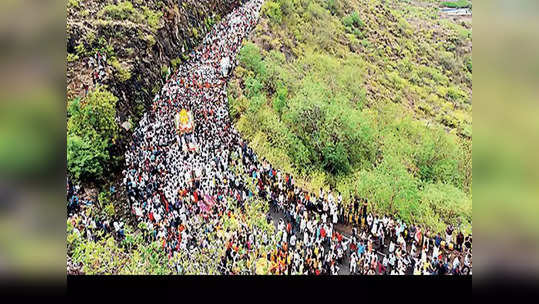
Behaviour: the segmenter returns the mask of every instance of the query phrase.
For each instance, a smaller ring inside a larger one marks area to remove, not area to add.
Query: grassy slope
[[[438,17],[437,2],[358,0],[312,1],[296,0],[266,1],[260,24],[240,55],[240,65],[235,72],[236,79],[231,82],[229,92],[231,112],[241,133],[250,140],[252,147],[276,166],[299,177],[304,187],[313,190],[332,185],[342,192],[346,203],[353,194],[367,198],[377,211],[395,213],[406,220],[418,222],[437,230],[445,229],[444,223],[461,223],[470,230],[472,204],[471,187],[471,92],[471,24],[460,24]]]

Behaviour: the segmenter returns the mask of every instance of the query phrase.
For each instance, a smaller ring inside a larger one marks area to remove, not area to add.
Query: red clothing
[[[163,193],[160,193],[160,197],[162,202],[164,202],[166,209],[167,213],[169,212],[168,201],[167,202],[165,195],[164,197]]]

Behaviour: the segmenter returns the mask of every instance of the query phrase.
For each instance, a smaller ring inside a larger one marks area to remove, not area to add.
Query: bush
[[[261,82],[256,78],[248,77],[245,81],[246,96],[250,98],[260,94],[263,86]]]
[[[470,1],[466,0],[459,0],[455,1],[445,1],[441,3],[443,6],[451,8],[470,8],[472,7],[472,3]]]
[[[104,172],[104,165],[110,158],[107,149],[108,143],[97,136],[94,130],[89,130],[84,138],[77,135],[68,134],[67,139],[67,168],[69,173],[77,180],[88,180],[94,178],[100,178]]]
[[[118,134],[118,127],[115,121],[117,97],[102,87],[98,87],[93,91],[89,92],[85,99],[81,101],[77,99],[70,102],[68,106],[68,112],[69,118],[67,126],[67,164],[68,172],[78,180],[83,179],[99,179],[103,176],[107,164],[110,160],[109,147],[116,141]]]
[[[80,8],[79,7],[80,5],[79,0],[68,0],[68,7]]]
[[[146,7],[143,7],[143,13],[146,20],[146,22],[150,28],[153,32],[156,32],[161,26],[160,20],[163,14],[162,12],[153,11]]]
[[[362,20],[361,21],[359,14],[356,12],[354,12],[350,14],[344,17],[343,17],[342,21],[345,26],[351,28],[363,28],[365,25]]]
[[[296,96],[291,102],[291,107],[285,116],[286,123],[292,132],[309,152],[300,154],[301,156],[309,155],[309,163],[321,168],[332,175],[336,175],[349,173],[352,166],[361,166],[373,160],[374,148],[370,123],[358,112],[335,100],[321,100],[319,95],[326,91],[325,87],[308,86],[308,92],[304,92],[307,96]],[[296,157],[298,152],[292,148],[291,157]]]
[[[115,69],[116,73],[116,77],[120,82],[124,82],[130,79],[131,78],[131,74],[129,69],[124,67],[115,57],[113,57],[110,62],[111,62],[111,66]]]
[[[79,58],[79,56],[75,54],[69,53],[68,52],[67,58],[67,62],[74,62],[78,60]]]
[[[274,96],[273,101],[273,109],[274,109],[277,114],[278,112],[279,118],[282,114],[283,110],[286,105],[286,99],[288,94],[288,90],[282,83],[278,85],[276,96]]]
[[[469,72],[472,73],[472,58],[471,56],[465,59],[465,61],[466,67]]]
[[[345,27],[347,32],[355,35],[359,39],[363,38],[361,31],[365,26],[364,22],[360,19],[358,12],[354,12],[344,17],[343,16],[342,23],[343,23]]]
[[[126,2],[121,2],[117,5],[110,4],[105,6],[98,14],[99,17],[109,17],[116,20],[127,20],[137,12],[130,1],[124,1]]]
[[[97,15],[100,18],[106,18],[116,20],[128,20],[132,22],[141,24],[145,24],[149,27],[150,31],[155,33],[161,26],[160,20],[163,14],[162,12],[154,11],[145,6],[142,7],[142,11],[137,10],[130,1],[124,1],[126,2],[121,2],[116,5],[112,4],[109,4],[99,11]]]
[[[262,60],[262,56],[259,48],[253,43],[249,42],[243,46],[240,51],[238,56],[240,64],[245,68],[254,72],[256,76],[259,76],[262,80],[266,73],[266,68],[264,63]]]
[[[281,9],[280,4],[273,1],[266,1],[266,2],[263,9],[263,13],[267,16],[268,16],[271,21],[275,24],[281,24],[283,15]]]
[[[328,143],[326,146],[325,144],[321,152],[323,158],[322,162],[322,166],[325,171],[329,173],[334,175],[339,174],[348,174],[350,171],[350,162],[346,151],[342,143]]]
[[[182,59],[180,58],[176,58],[171,60],[171,65],[174,70],[175,70],[181,65],[182,61]]]

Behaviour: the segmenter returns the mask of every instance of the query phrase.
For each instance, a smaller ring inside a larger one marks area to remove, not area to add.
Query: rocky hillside
[[[189,51],[199,43],[211,26],[242,1],[236,0],[197,0],[175,1],[169,0],[161,1],[151,0],[147,1],[137,0],[130,1],[100,0],[87,1],[69,0],[67,7],[67,100],[85,96],[86,87],[91,91],[94,85],[92,79],[92,69],[88,64],[89,60],[99,52],[102,55],[106,54],[107,58],[101,83],[108,85],[110,91],[118,98],[119,120],[123,122],[129,118],[136,119],[160,87],[168,68],[173,68],[180,62],[188,57]]]
[[[294,176],[296,182],[314,193],[320,189],[336,189],[343,194],[343,203],[350,203],[355,196],[363,197],[371,203],[370,208],[380,213],[397,214],[406,221],[420,223],[441,232],[449,224],[471,227],[472,203],[471,197],[472,173],[471,149],[472,127],[472,30],[471,15],[451,15],[445,11],[445,4],[436,0],[266,0],[262,9],[261,20],[238,57],[240,62],[228,87],[230,111],[236,127],[258,155],[265,158],[274,166]]]

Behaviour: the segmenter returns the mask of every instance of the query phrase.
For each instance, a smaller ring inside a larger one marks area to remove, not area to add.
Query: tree
[[[116,103],[118,98],[108,91],[103,87],[97,87],[94,91],[90,92],[82,102],[78,99],[71,101],[68,107],[68,114],[70,115],[67,126],[67,168],[69,173],[77,179],[98,179],[102,177],[111,158],[109,150],[111,146],[116,140],[118,136],[118,127],[115,120],[116,114]]]
[[[243,67],[254,72],[256,76],[260,76],[259,77],[262,81],[265,76],[266,72],[266,68],[264,63],[262,60],[262,56],[260,50],[254,43],[249,42],[243,46],[240,51],[238,57],[239,61]]]
[[[96,135],[94,130],[90,130],[84,138],[77,135],[68,134],[67,141],[67,166],[68,170],[77,180],[84,179],[88,179],[94,177],[99,177],[103,175],[103,164],[107,162],[110,158],[110,157],[107,151],[107,142],[102,140]]]

